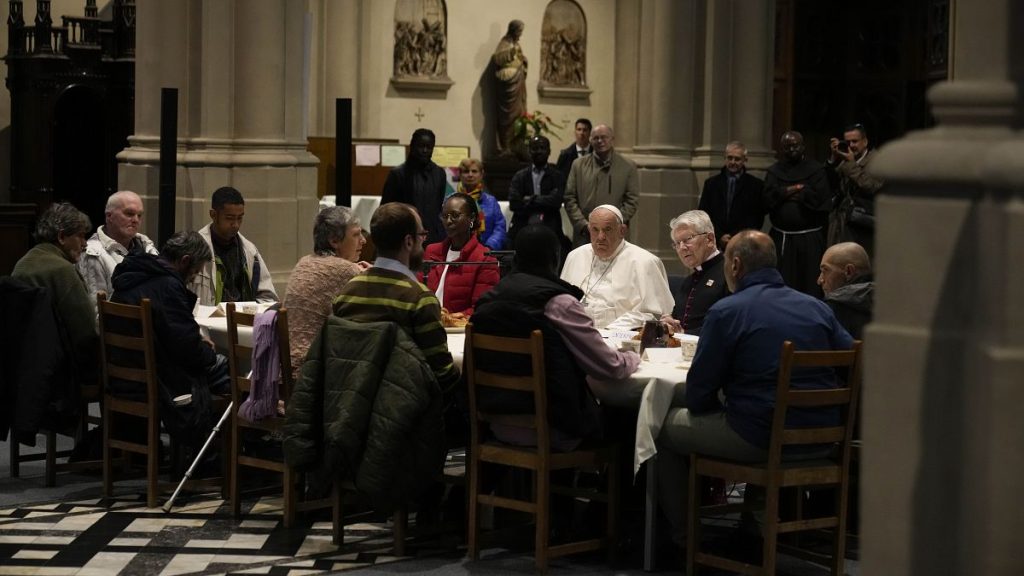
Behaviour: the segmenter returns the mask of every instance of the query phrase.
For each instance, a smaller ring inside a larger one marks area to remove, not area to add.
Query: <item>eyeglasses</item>
[[[607,141],[611,139],[611,137],[606,135],[592,135],[589,139],[593,142],[600,142]]]
[[[448,212],[440,215],[441,222],[450,221],[448,220],[457,221],[467,216],[460,212]]]
[[[678,249],[684,245],[689,246],[693,243],[694,240],[709,233],[701,233],[692,235],[684,239],[677,241],[672,241],[671,245],[673,248]]]
[[[429,234],[429,231],[424,230],[422,231],[418,231],[414,234],[422,241],[425,241]]]

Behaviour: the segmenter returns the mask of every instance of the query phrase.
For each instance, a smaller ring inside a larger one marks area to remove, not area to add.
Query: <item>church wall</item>
[[[480,156],[486,114],[494,113],[484,109],[484,83],[492,80],[486,73],[492,53],[513,18],[523,20],[525,28],[521,43],[529,63],[527,82],[527,109],[540,110],[566,126],[559,131],[560,138],[552,138],[553,151],[572,141],[572,122],[582,115],[596,123],[613,123],[615,26],[613,2],[580,1],[587,20],[587,84],[593,91],[588,100],[541,98],[537,90],[541,65],[541,25],[548,0],[525,0],[517,2],[454,0],[447,2],[448,30],[448,75],[454,83],[446,93],[397,90],[392,86],[394,1],[342,1],[342,9],[320,0],[310,2],[314,29],[324,21],[351,31],[359,23],[353,42],[346,43],[335,34],[322,35],[315,29],[311,59],[310,134],[316,136],[334,136],[334,98],[353,96],[355,137],[367,138],[394,138],[406,143],[414,129],[427,126],[436,132],[438,144],[469,145],[473,156]],[[357,77],[343,67],[346,62],[351,68],[356,50],[358,54]]]

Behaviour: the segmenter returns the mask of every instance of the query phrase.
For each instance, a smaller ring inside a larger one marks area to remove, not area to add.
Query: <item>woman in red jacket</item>
[[[498,263],[496,259],[485,254],[489,249],[478,241],[477,232],[479,208],[473,198],[464,193],[455,193],[446,199],[441,210],[441,220],[447,235],[446,240],[426,246],[424,257],[425,261],[446,262],[456,261],[463,262],[493,262],[493,264],[475,265],[438,265],[430,268],[426,281],[427,286],[435,292],[443,307],[453,314],[462,314],[467,317],[471,315],[477,299],[499,282]]]

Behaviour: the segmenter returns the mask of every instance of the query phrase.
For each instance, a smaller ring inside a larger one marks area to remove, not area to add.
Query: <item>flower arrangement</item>
[[[559,136],[555,129],[560,129],[564,127],[557,123],[549,116],[538,110],[532,112],[528,112],[521,115],[514,120],[513,125],[513,139],[519,142],[526,143],[534,136],[551,134],[552,135]]]

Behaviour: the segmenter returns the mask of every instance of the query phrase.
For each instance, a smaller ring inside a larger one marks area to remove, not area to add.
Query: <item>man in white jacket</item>
[[[199,230],[199,234],[210,244],[214,257],[194,278],[189,284],[189,289],[197,294],[201,305],[214,305],[224,302],[253,301],[264,302],[277,302],[278,298],[273,285],[269,268],[254,244],[239,233],[244,216],[244,200],[239,191],[231,187],[220,187],[212,195],[211,223]]]
[[[86,248],[77,264],[78,269],[85,281],[93,303],[97,292],[104,291],[109,297],[112,293],[111,278],[115,267],[130,253],[143,253],[158,254],[157,248],[147,236],[138,232],[144,211],[142,200],[134,191],[117,191],[109,197],[105,209],[105,224],[100,226],[87,242]]]

